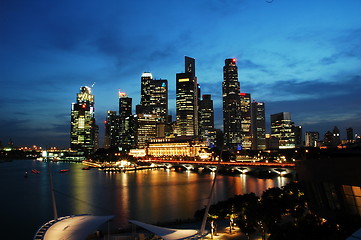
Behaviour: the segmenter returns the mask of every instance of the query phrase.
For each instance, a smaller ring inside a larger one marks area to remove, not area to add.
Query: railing
[[[232,166],[252,166],[273,167],[280,167],[287,168],[287,167],[291,168],[295,167],[295,163],[289,163],[261,162],[249,162],[251,161],[243,162],[227,162],[209,161],[205,161],[177,160],[164,160],[148,159],[146,160],[139,160],[137,161],[145,162],[160,163],[181,164],[205,165],[211,165]]]

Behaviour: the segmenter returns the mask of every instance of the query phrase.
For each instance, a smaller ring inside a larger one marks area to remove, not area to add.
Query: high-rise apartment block
[[[197,78],[195,74],[195,59],[185,56],[185,72],[176,74],[176,124],[177,122],[176,132],[178,136],[198,136],[198,100],[199,96],[198,89]]]
[[[95,122],[94,101],[94,96],[91,92],[91,87],[85,86],[80,88],[80,91],[77,95],[77,99],[76,103],[72,103],[71,118],[71,136],[70,145],[71,149],[76,150],[85,154],[83,155],[88,155],[92,153],[95,149],[98,144],[97,142],[97,127]]]
[[[225,146],[231,149],[241,149],[241,118],[240,111],[241,113],[240,100],[240,85],[238,79],[238,69],[236,63],[236,59],[225,59],[225,65],[223,68],[223,73],[224,79],[222,84],[223,106],[223,114],[224,136],[224,140]]]
[[[266,130],[265,109],[265,104],[262,102],[257,102],[253,101],[251,105],[252,105],[251,109],[251,113],[252,121],[251,119],[252,125],[251,123],[252,133],[252,149],[255,150],[262,150],[266,149],[266,138],[265,140],[266,134]]]
[[[282,113],[272,114],[271,117],[271,136],[274,137],[278,138],[279,144],[279,149],[295,148],[295,141],[294,124],[291,120],[291,114],[288,112],[280,112]]]
[[[252,147],[252,138],[251,117],[251,97],[250,93],[240,93],[240,99],[241,119],[241,127],[242,145],[242,149],[251,149]]]

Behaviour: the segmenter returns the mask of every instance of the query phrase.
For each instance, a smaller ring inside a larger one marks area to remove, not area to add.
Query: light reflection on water
[[[127,227],[129,218],[150,223],[157,223],[192,218],[196,210],[203,208],[207,202],[215,173],[203,174],[191,172],[177,172],[169,170],[141,170],[136,172],[118,173],[107,173],[96,169],[82,170],[82,164],[59,163],[57,164],[51,163],[58,212],[59,216],[87,213],[97,215],[115,215],[115,219],[112,225],[116,228]],[[38,227],[52,219],[52,211],[50,195],[47,163],[36,161],[26,160],[0,164],[0,187],[6,194],[1,195],[2,201],[7,204],[1,216],[14,216],[15,222],[7,221],[5,227],[10,232],[17,232],[16,226],[23,226],[23,232],[18,232],[21,236],[15,239],[30,239]],[[259,179],[243,174],[231,176],[218,175],[217,178],[213,203],[223,200],[236,195],[252,192],[260,196],[267,188],[282,186],[288,183],[290,179],[282,177],[271,179]],[[31,174],[31,169],[35,169],[42,171],[39,175]],[[59,173],[59,169],[69,169],[68,173]],[[28,178],[23,177],[25,171],[29,172]],[[31,221],[23,216],[31,216]]]

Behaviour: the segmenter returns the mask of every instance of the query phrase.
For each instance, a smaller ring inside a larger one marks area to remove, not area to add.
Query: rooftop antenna
[[[91,86],[92,89],[96,83],[95,81]]]

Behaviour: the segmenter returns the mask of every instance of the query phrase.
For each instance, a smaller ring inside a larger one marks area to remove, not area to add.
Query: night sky
[[[237,57],[241,92],[250,93],[253,100],[265,102],[267,122],[271,113],[290,112],[295,124],[303,126],[303,131],[319,131],[322,139],[325,132],[337,126],[345,138],[346,128],[353,127],[355,133],[361,134],[361,25],[361,0],[298,0],[274,0],[270,3],[264,0],[183,0],[85,1],[14,0],[0,2],[0,139],[5,146],[11,137],[17,147],[30,145],[69,147],[69,137],[71,104],[75,100],[81,86],[94,84],[96,117],[102,140],[106,110],[118,110],[118,90],[126,92],[133,100],[133,105],[140,103],[140,78],[143,71],[150,71],[155,78],[169,79],[169,111],[175,119],[175,74],[184,71],[184,55],[196,58],[196,72],[203,94],[212,94],[215,107],[216,128],[222,128],[222,88],[224,59]]]

